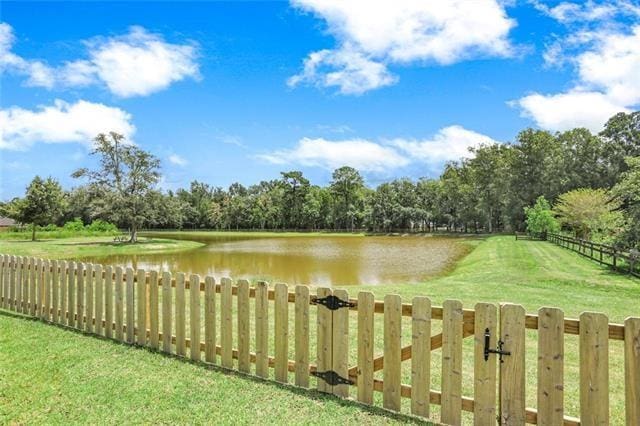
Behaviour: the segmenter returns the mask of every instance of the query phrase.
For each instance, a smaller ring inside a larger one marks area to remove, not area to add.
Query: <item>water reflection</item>
[[[350,236],[270,237],[266,238],[244,237],[200,237],[186,233],[179,237],[204,242],[205,246],[193,250],[168,254],[122,255],[89,258],[91,262],[173,272],[179,271],[213,276],[218,279],[227,275],[234,278],[259,279],[292,284],[333,285],[403,283],[416,283],[441,272],[467,252],[463,239],[425,236],[394,237],[386,236],[356,237]]]

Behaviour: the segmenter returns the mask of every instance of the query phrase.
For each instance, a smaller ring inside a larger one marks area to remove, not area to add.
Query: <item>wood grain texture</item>
[[[564,313],[561,309],[543,307],[538,310],[539,321],[538,332],[538,363],[537,402],[537,425],[551,425],[562,424],[564,417],[564,405],[563,401],[564,379]]]
[[[478,426],[496,423],[497,414],[496,409],[496,388],[497,384],[496,380],[497,368],[496,366],[497,358],[496,354],[490,354],[487,360],[484,359],[484,351],[485,333],[487,329],[490,334],[490,348],[496,348],[498,339],[497,318],[497,309],[495,305],[486,303],[479,303],[475,305],[474,337],[474,424]]]
[[[172,284],[171,286],[172,278],[171,273],[167,272],[163,272],[162,279],[162,337],[163,341],[162,350],[166,353],[172,353],[172,328],[173,322],[172,313],[173,303]]]
[[[585,312],[580,315],[580,335],[579,339],[580,365],[580,414],[581,424],[592,425],[608,425],[609,419],[609,381],[608,332],[608,319],[605,314]]]
[[[282,383],[288,383],[288,334],[288,288],[286,284],[279,283],[275,285],[275,292],[274,309],[275,321],[274,325],[275,337],[274,341],[275,347],[275,364],[274,368],[275,376],[275,380]]]
[[[358,292],[358,351],[357,384],[357,398],[360,402],[371,405],[373,404],[373,385],[374,373],[373,369],[374,347],[374,295],[370,292]]]
[[[256,283],[255,294],[255,311],[256,355],[256,375],[260,377],[267,378],[269,374],[269,367],[268,342],[269,338],[268,301],[268,283],[260,281]]]
[[[105,291],[104,286],[103,268],[102,265],[94,265],[94,283],[95,305],[94,309],[96,320],[94,330],[95,334],[102,335],[104,334],[103,319],[104,321],[104,307],[105,303],[104,298]],[[105,320],[107,327],[111,328],[109,322]]]
[[[399,412],[401,408],[401,305],[402,305],[400,296],[390,294],[385,296],[384,301],[384,356],[383,379],[383,404],[384,408]]]
[[[125,277],[125,286],[126,300],[125,307],[126,335],[126,341],[131,344],[134,343],[135,327],[135,293],[134,270],[131,268],[126,268]]]
[[[625,327],[625,389],[626,399],[625,403],[626,411],[626,425],[640,426],[640,318],[627,318],[624,323]]]
[[[249,282],[246,280],[238,280],[237,287],[237,304],[238,326],[237,334],[238,340],[238,370],[245,373],[250,373],[250,316],[249,293]]]
[[[205,357],[205,361],[211,363],[216,363],[216,298],[215,279],[208,275],[205,279]]]
[[[149,310],[149,346],[155,350],[159,349],[159,296],[158,273],[156,270],[150,272],[149,277],[149,304],[148,302]]]
[[[309,387],[309,318],[310,296],[309,288],[306,286],[298,285],[295,289],[295,369],[295,382],[296,386],[307,388]]]
[[[316,305],[317,309],[317,355],[316,364],[318,372],[324,372],[332,369],[332,311],[322,305]],[[333,387],[323,380],[317,379],[317,390],[324,393],[332,393]],[[332,290],[328,288],[320,288],[316,289],[316,295],[319,299],[332,295]]]
[[[201,317],[200,306],[200,276],[196,274],[190,275],[190,287],[189,291],[190,297],[190,341],[198,343],[190,345],[190,358],[194,361],[201,361],[200,341],[201,327],[200,315]]]
[[[500,311],[500,337],[504,344],[503,350],[510,351],[511,355],[503,357],[504,362],[500,364],[500,413],[501,423],[505,425],[524,425],[526,420],[525,379],[525,312],[523,307],[519,305],[503,304]]]
[[[232,299],[232,281],[228,278],[222,278],[221,283],[221,361],[221,365],[226,368],[233,368],[233,332]]]
[[[176,273],[175,304],[175,319],[176,351],[176,355],[181,356],[185,356],[186,352],[186,345],[185,341],[186,335],[186,325],[185,302],[186,304],[185,295],[185,273]]]
[[[462,397],[462,345],[463,317],[462,302],[455,300],[446,300],[443,304],[442,335],[442,389],[441,412],[441,421],[446,424],[455,425],[461,424]]]
[[[147,294],[147,276],[145,270],[139,268],[136,272],[135,294],[136,298],[136,342],[138,345],[145,346],[147,342],[147,321],[146,323],[147,315],[146,310],[147,306],[147,302],[146,298]]]
[[[412,414],[424,417],[429,417],[430,413],[430,393],[431,371],[430,367],[431,357],[431,302],[429,298],[425,297],[415,297],[412,302],[412,346],[411,369],[411,410]]]

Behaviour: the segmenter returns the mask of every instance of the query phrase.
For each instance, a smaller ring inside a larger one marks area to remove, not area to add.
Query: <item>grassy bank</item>
[[[203,244],[185,240],[174,240],[162,238],[142,238],[136,244],[114,242],[112,237],[77,237],[71,238],[32,241],[28,240],[0,239],[0,253],[25,256],[31,256],[50,259],[74,259],[89,256],[99,256],[115,254],[126,255],[144,254],[162,252],[171,252],[196,248]]]
[[[34,321],[0,313],[0,424],[278,424],[333,424],[339,419],[341,424],[396,424],[412,422],[412,419],[390,415],[380,410],[371,409],[314,392],[304,391],[199,366],[156,353],[110,342]]]

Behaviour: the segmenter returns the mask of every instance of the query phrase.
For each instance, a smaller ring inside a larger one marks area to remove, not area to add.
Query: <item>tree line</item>
[[[240,229],[273,230],[368,230],[374,232],[410,231],[427,232],[438,230],[469,232],[495,232],[525,230],[527,226],[526,208],[535,205],[540,196],[551,205],[556,205],[564,194],[583,189],[599,191],[609,211],[618,211],[620,216],[610,232],[630,243],[637,244],[636,218],[632,212],[638,210],[633,173],[637,173],[640,150],[640,112],[620,113],[609,119],[601,133],[595,134],[583,128],[556,133],[532,129],[522,130],[512,143],[484,145],[472,149],[472,157],[448,163],[439,178],[395,179],[372,188],[368,186],[358,170],[347,166],[335,169],[327,186],[312,185],[300,170],[282,172],[278,178],[247,186],[235,182],[227,188],[193,180],[189,187],[175,191],[161,191],[156,187],[160,177],[160,163],[154,156],[124,141],[121,135],[113,134],[97,136],[95,152],[101,160],[98,170],[79,169],[74,176],[85,181],[70,191],[63,191],[54,179],[40,180],[49,189],[38,191],[48,194],[59,194],[60,203],[48,217],[39,217],[23,207],[34,191],[4,204],[3,212],[25,223],[63,222],[76,218],[88,223],[97,218],[110,221],[132,230],[132,241],[139,228],[236,230]],[[573,229],[567,220],[560,224]]]

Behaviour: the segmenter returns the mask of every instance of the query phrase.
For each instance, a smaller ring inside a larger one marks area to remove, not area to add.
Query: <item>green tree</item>
[[[609,187],[613,186],[624,172],[628,169],[628,165],[625,160],[628,157],[635,157],[640,156],[640,111],[629,113],[618,113],[609,119],[600,135],[604,140],[604,145],[603,149],[604,157],[604,162],[607,171],[606,186]]]
[[[575,236],[579,238],[594,238],[594,236],[605,238],[616,232],[621,224],[621,212],[619,211],[620,203],[603,189],[580,188],[560,195],[557,203],[554,207],[555,212],[562,224],[572,230]]]
[[[91,154],[100,156],[100,165],[98,169],[93,171],[84,168],[72,173],[74,178],[86,177],[91,184],[101,189],[103,196],[93,204],[106,219],[124,224],[129,228],[130,242],[137,243],[137,232],[152,216],[152,196],[153,190],[160,177],[159,169],[160,163],[156,157],[134,145],[125,143],[124,136],[110,131],[109,135],[99,134],[95,139],[95,147]]]
[[[624,218],[624,227],[623,231],[618,238],[619,242],[628,247],[640,247],[640,157],[628,157],[626,161],[629,170],[623,174],[622,177],[612,190],[612,194],[622,201]]]
[[[549,203],[543,196],[537,197],[537,199],[535,204],[531,207],[525,207],[524,211],[526,218],[527,231],[534,234],[549,233],[547,232],[554,233],[559,231],[559,224],[556,219]]]
[[[334,212],[335,226],[339,229],[347,229],[354,230],[363,218],[364,208],[364,180],[358,171],[351,167],[345,166],[335,170],[332,175],[332,180],[330,186],[330,190],[334,198]]]
[[[285,227],[294,229],[303,227],[303,206],[310,187],[309,180],[304,177],[301,171],[290,171],[288,172],[281,172],[282,179],[281,180],[284,191],[284,197],[283,201],[286,203],[286,209],[284,209],[286,226]]]
[[[27,188],[25,198],[19,201],[16,206],[14,219],[22,223],[29,223],[32,227],[32,241],[36,241],[36,226],[44,226],[53,223],[61,217],[65,205],[64,192],[58,182],[50,177],[44,180],[37,175]]]

